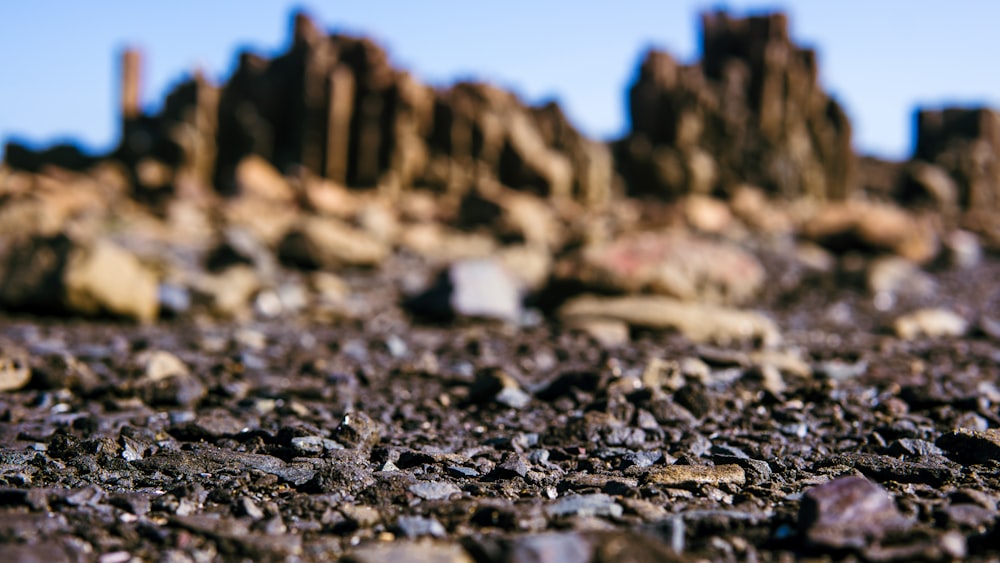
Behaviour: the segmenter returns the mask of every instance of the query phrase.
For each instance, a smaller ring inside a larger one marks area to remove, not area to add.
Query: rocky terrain
[[[157,115],[140,109],[141,53],[122,54],[122,143],[108,155],[88,155],[69,145],[36,151],[8,142],[0,175],[0,561],[474,561],[995,560],[1000,554],[1000,288],[1000,114],[988,108],[920,109],[915,155],[901,163],[855,154],[847,114],[823,89],[815,53],[793,43],[783,14],[737,18],[719,11],[703,16],[702,60],[684,65],[658,50],[647,53],[629,89],[631,131],[609,144],[582,136],[553,102],[536,108],[489,84],[461,83],[436,90],[395,66],[371,40],[326,33],[304,15],[296,17],[290,50],[272,59],[247,52],[224,85],[196,76],[170,93]]]

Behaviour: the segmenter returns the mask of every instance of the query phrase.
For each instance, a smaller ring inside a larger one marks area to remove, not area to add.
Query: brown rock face
[[[785,15],[778,14],[736,19],[719,12],[703,15],[703,61],[694,65],[680,65],[668,54],[650,50],[629,93],[632,132],[615,146],[620,166],[631,194],[667,197],[690,192],[726,192],[741,183],[756,184],[777,195],[843,199],[855,188],[855,158],[851,148],[851,124],[838,103],[823,92],[818,82],[816,52],[794,46],[789,36]]]
[[[287,53],[270,60],[245,52],[234,75],[222,89],[217,106],[216,156],[213,183],[223,194],[238,192],[237,165],[251,154],[264,158],[283,174],[294,174],[302,167],[339,185],[363,188],[379,186],[392,192],[414,186],[461,193],[485,181],[559,197],[575,198],[592,204],[608,200],[613,171],[610,152],[605,145],[584,138],[571,126],[555,103],[538,108],[525,107],[513,94],[485,84],[461,83],[439,92],[390,65],[387,54],[371,40],[324,34],[305,15],[296,17],[293,45]]]

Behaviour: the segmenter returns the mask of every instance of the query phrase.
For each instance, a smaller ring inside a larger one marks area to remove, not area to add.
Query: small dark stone
[[[500,463],[490,472],[489,477],[493,479],[509,479],[517,476],[522,478],[526,476],[529,469],[527,461],[523,456],[514,452],[506,452]]]

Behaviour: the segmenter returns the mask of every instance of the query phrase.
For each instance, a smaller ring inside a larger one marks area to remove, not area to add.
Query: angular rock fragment
[[[202,400],[207,394],[207,388],[189,369],[181,360],[171,353],[159,349],[141,352],[133,361],[138,377],[134,385],[139,396],[150,405],[169,405],[192,406]]]
[[[880,482],[893,481],[903,483],[923,483],[933,486],[938,487],[957,477],[957,472],[945,464],[928,460],[906,461],[887,455],[881,455],[859,452],[848,452],[828,457],[817,464],[821,466],[843,465],[856,468],[873,480]]]
[[[821,547],[837,549],[851,548],[860,549],[884,535],[887,530],[898,527],[904,522],[890,494],[879,485],[860,477],[842,477],[815,487],[805,492],[801,501],[798,524],[808,543]]]

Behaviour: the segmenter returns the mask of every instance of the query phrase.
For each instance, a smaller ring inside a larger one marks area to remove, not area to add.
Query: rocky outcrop
[[[758,185],[774,195],[842,199],[855,190],[855,158],[851,145],[851,126],[841,106],[824,92],[819,84],[817,59],[814,50],[799,48],[791,40],[784,14],[733,18],[720,11],[702,16],[702,61],[692,65],[681,65],[667,53],[653,50],[648,53],[629,92],[631,133],[616,144],[618,164],[631,194],[669,197],[684,193],[726,193],[743,183]]]
[[[387,52],[369,39],[324,33],[302,13],[295,18],[293,40],[288,51],[271,60],[250,52],[241,53],[237,68],[226,84],[216,88],[197,75],[170,94],[160,115],[142,114],[136,103],[140,59],[136,52],[126,52],[123,58],[122,144],[114,155],[129,167],[139,198],[155,203],[179,189],[191,191],[212,186],[225,195],[240,194],[239,167],[248,157],[266,160],[283,175],[296,176],[302,171],[351,188],[380,188],[393,193],[416,186],[460,194],[484,182],[595,204],[608,200],[614,171],[608,146],[582,137],[553,102],[537,108],[527,106],[511,93],[486,84],[462,83],[437,91],[391,65]],[[37,169],[36,160],[15,150],[14,155]]]

